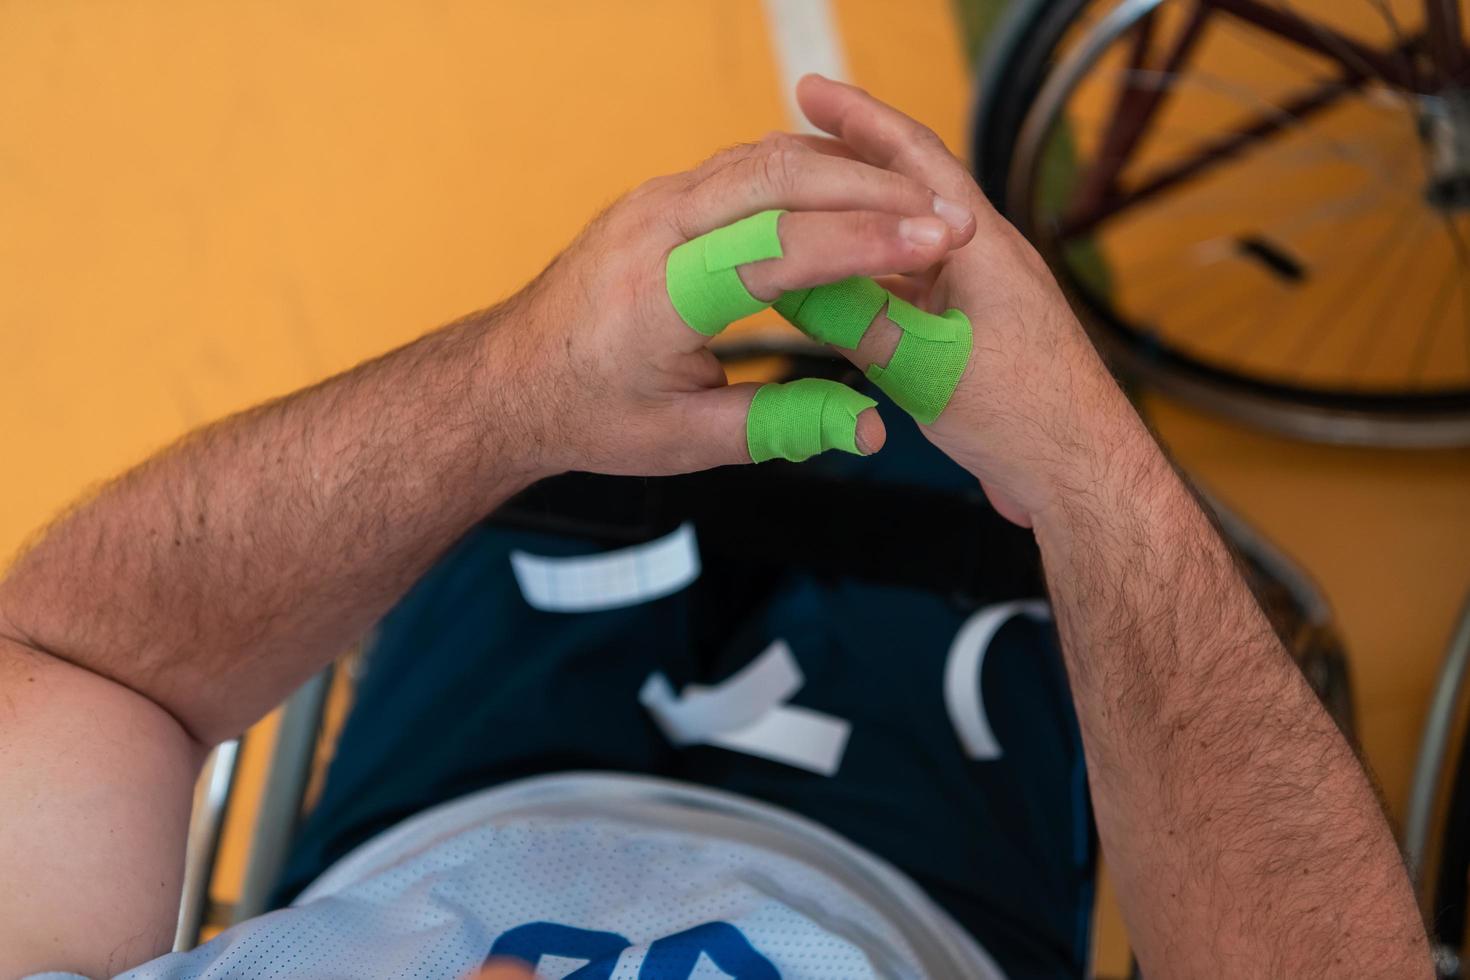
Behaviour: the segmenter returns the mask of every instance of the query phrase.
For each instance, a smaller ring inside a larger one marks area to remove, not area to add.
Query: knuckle
[[[897,145],[899,154],[903,157],[912,160],[932,159],[936,155],[948,156],[948,149],[938,135],[930,128],[912,120],[908,120],[902,125],[893,127],[891,134],[892,140]]]
[[[706,159],[692,171],[692,175],[697,178],[707,176],[725,168],[735,162],[748,156],[754,148],[754,144],[736,144],[721,149]]]
[[[670,225],[676,232],[680,238],[687,239],[694,237],[694,229],[697,224],[698,209],[691,193],[681,193],[673,198],[663,212]]]
[[[767,133],[758,144],[759,148],[768,152],[780,151],[801,152],[806,149],[805,145],[791,134],[784,131],[776,130]]]
[[[934,130],[920,123],[913,123],[914,131],[911,138],[921,145],[931,149],[945,149],[943,142]]]
[[[624,197],[624,201],[630,203],[640,203],[659,196],[665,192],[674,178],[667,176],[660,176],[649,179],[637,186]]]
[[[778,148],[770,151],[761,158],[760,167],[760,179],[769,190],[780,192],[792,189],[796,181],[798,165],[796,155],[789,148]]]

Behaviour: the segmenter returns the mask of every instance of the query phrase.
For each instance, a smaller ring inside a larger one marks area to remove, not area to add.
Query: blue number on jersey
[[[742,932],[726,922],[710,922],[652,942],[639,974],[640,980],[690,980],[702,953],[733,980],[780,980],[780,975],[771,962],[753,948]],[[501,935],[493,945],[488,958],[514,957],[535,966],[544,955],[586,960],[586,964],[566,975],[566,980],[608,980],[622,951],[633,944],[620,934],[582,929],[550,922],[536,922],[514,928]]]
[[[719,969],[737,980],[780,980],[780,975],[771,962],[754,949],[743,934],[733,926],[724,922],[710,922],[652,942],[639,975],[640,980],[689,980],[703,952]]]
[[[588,960],[587,964],[567,975],[568,980],[608,980],[620,954],[631,942],[617,933],[595,931],[547,922],[536,922],[510,929],[496,940],[487,959],[498,957],[513,957],[535,966],[543,955]]]

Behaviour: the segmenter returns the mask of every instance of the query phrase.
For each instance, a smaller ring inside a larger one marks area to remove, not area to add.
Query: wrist
[[[497,307],[475,315],[463,325],[470,331],[474,350],[472,376],[467,386],[472,402],[472,425],[480,444],[480,458],[499,484],[511,483],[511,493],[571,468],[563,462],[552,410],[554,396],[543,358],[526,342],[540,333],[525,327],[519,297]]]
[[[962,404],[953,416],[943,418],[927,432],[940,448],[979,480],[1004,517],[1039,530],[1042,523],[1059,524],[1090,498],[1112,497],[1148,466],[1168,466],[1153,438],[1090,344],[1083,338],[1080,343],[1051,349],[1043,363],[1009,365],[1010,391],[991,387],[984,402]]]

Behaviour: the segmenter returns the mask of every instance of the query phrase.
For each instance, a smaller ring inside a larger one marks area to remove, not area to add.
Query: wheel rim
[[[1122,353],[1125,366],[1256,422],[1329,441],[1454,446],[1470,442],[1470,88],[1470,57],[1432,50],[1407,12],[1412,0],[1359,0],[1377,18],[1388,44],[1310,19],[1300,0],[1127,0],[1083,7],[1021,125],[1009,173],[1007,209]],[[1132,136],[1118,133],[1124,100],[1157,104]],[[1057,192],[1055,157],[1073,141],[1076,161]],[[1457,58],[1458,82],[1436,72],[1441,59]],[[1426,25],[1437,2],[1458,17],[1460,4],[1427,0]]]

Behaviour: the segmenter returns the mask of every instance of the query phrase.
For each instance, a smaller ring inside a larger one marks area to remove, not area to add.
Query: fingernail
[[[869,456],[881,449],[884,441],[884,430],[875,408],[868,408],[859,413],[854,432],[854,444],[862,456]]]
[[[953,229],[962,229],[968,225],[973,216],[968,207],[935,194],[932,205],[934,213]]]
[[[927,246],[937,244],[945,238],[947,231],[944,224],[938,220],[929,218],[905,218],[900,221],[899,228],[900,235],[915,244]]]

